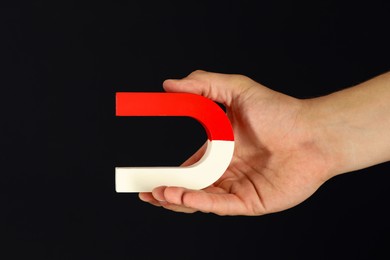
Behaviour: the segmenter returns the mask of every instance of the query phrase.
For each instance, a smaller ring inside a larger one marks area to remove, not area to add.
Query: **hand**
[[[271,90],[243,76],[212,73],[201,71],[197,71],[180,80],[166,80],[163,85],[164,89],[169,92],[186,92],[202,95],[225,105],[235,136],[235,151],[229,167],[220,179],[212,185],[202,190],[190,190],[180,187],[156,187],[152,193],[139,193],[141,200],[175,211],[192,213],[196,211],[211,212],[221,215],[260,215],[280,211],[295,206],[313,194],[331,175],[332,161],[321,141],[321,136],[316,134],[315,129],[305,116],[305,112],[311,109],[309,105],[302,101]],[[188,165],[192,164],[202,157],[205,147],[204,146],[182,165]]]

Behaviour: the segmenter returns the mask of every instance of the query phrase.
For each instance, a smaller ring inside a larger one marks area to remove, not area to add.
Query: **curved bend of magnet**
[[[210,185],[220,178],[227,168],[233,155],[234,147],[234,137],[232,128],[230,122],[225,113],[216,103],[202,96],[193,94],[183,93],[153,93],[131,92],[118,92],[116,95],[116,116],[185,116],[194,118],[204,127],[208,137],[206,152],[198,162],[192,165],[183,167],[116,167],[115,172],[116,192],[150,192],[154,188],[160,186],[178,186],[193,189],[201,189]]]

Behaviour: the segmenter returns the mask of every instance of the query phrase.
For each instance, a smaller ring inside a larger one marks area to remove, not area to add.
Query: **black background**
[[[178,165],[195,151],[205,140],[205,135],[198,123],[186,118],[115,118],[115,91],[162,91],[161,83],[168,78],[180,78],[197,69],[226,73],[244,74],[273,89],[298,98],[315,97],[357,84],[390,69],[389,34],[390,5],[388,1],[345,2],[338,1],[112,1],[87,3],[78,1],[30,1],[26,3],[15,1],[11,4],[2,4],[0,11],[1,73],[0,77],[1,99],[1,235],[4,239],[0,246],[5,259],[28,257],[38,259],[139,259],[157,257],[172,259],[224,258],[293,259],[331,259],[339,257],[350,259],[376,259],[389,257],[389,163],[330,179],[310,198],[296,207],[283,212],[259,217],[221,217],[211,214],[198,213],[187,215],[153,207],[140,201],[136,194],[117,194],[114,189],[114,166]]]

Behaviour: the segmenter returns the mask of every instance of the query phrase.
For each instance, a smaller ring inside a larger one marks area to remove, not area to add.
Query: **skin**
[[[153,205],[160,206],[173,211],[190,213],[198,211],[214,213],[220,215],[262,215],[280,211],[293,207],[308,198],[327,180],[339,174],[352,171],[390,160],[390,101],[390,73],[384,74],[354,87],[325,96],[312,99],[297,99],[272,90],[244,76],[213,73],[202,71],[195,71],[185,78],[178,80],[166,80],[162,85],[167,92],[184,92],[202,95],[220,103],[224,104],[235,134],[235,151],[229,167],[219,180],[212,185],[202,190],[191,190],[180,187],[157,187],[150,193],[139,193],[140,199]],[[202,157],[205,147],[203,147],[182,165],[191,165]]]

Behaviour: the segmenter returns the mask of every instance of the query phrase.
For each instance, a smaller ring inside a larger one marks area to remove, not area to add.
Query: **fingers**
[[[142,201],[147,202],[155,206],[161,207],[159,206],[161,206],[161,202],[157,200],[153,197],[152,193],[148,192],[141,192],[140,194],[139,192],[139,197]]]
[[[238,95],[245,89],[250,86],[251,80],[245,76],[228,74],[224,74],[214,73],[202,71],[195,71],[183,79],[177,80],[169,79],[164,81],[163,85],[164,89],[168,92],[179,92],[192,93],[204,96],[213,100],[220,103],[230,106],[232,100],[234,96]]]
[[[196,209],[188,208],[184,206],[180,205],[173,204],[166,201],[163,195],[160,195],[161,191],[165,187],[160,187],[156,189],[155,189],[153,193],[149,192],[145,192],[139,193],[139,197],[142,201],[147,202],[155,206],[159,207],[163,207],[169,210],[185,213],[193,213],[197,211]]]
[[[242,200],[234,194],[227,193],[221,189],[214,187],[210,187],[203,190],[190,190],[179,187],[167,187],[163,186],[154,189],[152,193],[139,195],[141,199],[154,205],[157,203],[158,205],[171,210],[179,212],[190,213],[197,211],[201,211],[207,213],[211,212],[220,215],[243,215],[248,214],[246,207]]]

